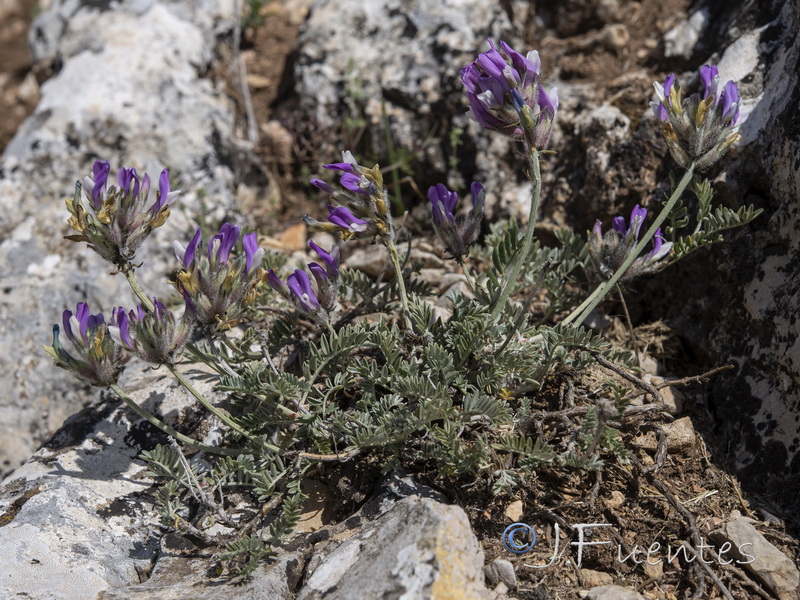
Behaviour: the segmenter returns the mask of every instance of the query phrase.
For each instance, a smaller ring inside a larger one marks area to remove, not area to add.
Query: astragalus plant
[[[599,361],[625,371],[635,368],[635,355],[581,325],[611,291],[639,276],[660,271],[699,247],[721,240],[720,231],[750,222],[760,212],[747,207],[736,212],[713,204],[710,184],[696,174],[722,158],[738,139],[740,103],[734,82],[720,88],[717,67],[702,67],[703,93],[684,96],[674,76],[657,85],[653,108],[671,152],[684,174],[664,205],[650,197],[607,226],[599,221],[587,236],[561,229],[556,247],[544,247],[533,234],[542,192],[540,169],[558,114],[558,91],[541,86],[541,62],[535,50],[523,56],[505,43],[489,41],[490,49],[460,71],[472,118],[492,135],[510,136],[526,156],[532,196],[528,222],[483,223],[483,208],[493,191],[473,182],[467,198],[441,184],[429,188],[431,227],[465,279],[464,291],[452,293],[448,317],[434,311],[430,291],[406,256],[379,166],[364,167],[346,150],[340,162],[324,165],[339,181],[310,180],[329,200],[327,220],[305,217],[309,229],[333,234],[338,242],[328,249],[309,242],[317,260],[285,269],[286,259],[259,247],[257,236],[227,222],[205,243],[199,227],[190,239],[175,242],[176,290],[183,308],[176,315],[165,299],[150,298],[136,280],[135,252],[154,228],[163,224],[178,193],[171,190],[168,169],[161,174],[155,200],[148,205],[151,181],[131,168],[120,168],[116,185],[109,185],[109,163],[99,160],[67,203],[74,241],[85,242],[126,276],[140,303],[134,308],[113,307],[109,319],[80,302],[74,314],[66,309],[48,351],[58,365],[91,384],[112,389],[132,409],[168,434],[171,442],[143,453],[151,474],[165,482],[155,495],[163,526],[201,535],[213,522],[228,526],[231,540],[222,558],[236,562],[245,573],[295,526],[303,501],[300,483],[311,468],[355,461],[389,470],[399,466],[447,485],[456,483],[500,495],[534,484],[547,470],[601,470],[608,461],[626,461],[626,449],[617,434],[619,425],[644,413],[630,410],[630,392],[610,381],[573,402],[569,414],[544,391],[551,382],[568,380]],[[216,422],[224,434],[209,442],[172,428],[137,405],[119,385],[119,377],[132,355],[168,370]],[[356,239],[387,247],[390,266],[378,281],[341,265],[340,257]],[[227,396],[224,405],[201,395],[186,372],[185,363],[204,363],[215,376],[216,389]]]

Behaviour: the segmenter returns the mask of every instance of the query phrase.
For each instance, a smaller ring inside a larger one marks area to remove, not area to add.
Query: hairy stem
[[[132,290],[149,312],[154,312],[154,307],[153,302],[147,297],[144,291],[139,284],[135,277],[133,265],[129,262],[126,262],[120,269],[125,276]]]
[[[578,324],[582,323],[595,308],[615,286],[620,279],[654,236],[657,230],[668,216],[692,179],[695,166],[691,164],[668,201],[648,230],[612,277],[598,286],[592,294],[579,306],[570,313],[563,322],[567,324],[571,323]]]
[[[174,365],[165,365],[187,391],[196,399],[210,412],[235,431],[247,439],[252,440],[253,436],[236,423],[229,414],[213,405],[199,392],[192,385]],[[277,447],[266,444],[266,447],[273,451],[280,451]]]
[[[403,277],[402,270],[397,249],[392,239],[387,239],[386,243],[393,266],[395,270],[395,278],[398,284],[398,288],[403,312],[407,315],[408,309],[408,299]]]
[[[529,154],[532,184],[531,203],[528,225],[522,246],[513,261],[511,269],[507,275],[502,291],[496,301],[491,314],[492,320],[496,320],[502,311],[510,296],[531,247],[538,213],[541,193],[541,180],[539,154],[537,148],[529,148]]]
[[[167,434],[184,443],[199,450],[215,454],[233,456],[242,454],[246,452],[245,450],[232,448],[224,448],[205,445],[185,435],[178,432],[147,411],[139,406],[116,384],[112,384],[110,387],[125,403],[130,408],[138,415],[160,429]]]

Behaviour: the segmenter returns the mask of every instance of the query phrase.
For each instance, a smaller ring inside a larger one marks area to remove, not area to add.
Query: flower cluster
[[[548,144],[558,106],[557,88],[547,93],[540,83],[540,61],[537,51],[531,51],[525,57],[501,40],[499,50],[489,38],[490,50],[479,55],[477,59],[463,68],[460,75],[466,89],[471,108],[468,114],[482,127],[516,138],[524,139],[531,148],[544,149]]]
[[[612,225],[612,229],[603,235],[601,221],[597,220],[589,237],[589,248],[591,257],[603,277],[609,278],[621,267],[637,244],[641,228],[648,211],[637,204],[632,210],[630,220],[627,225],[623,216],[614,217]],[[656,232],[653,239],[653,249],[646,255],[635,260],[619,280],[624,282],[651,271],[655,270],[655,262],[669,254],[673,243],[664,241],[660,227]]]
[[[263,281],[264,271],[260,266],[264,256],[264,250],[258,247],[256,233],[245,234],[242,239],[244,254],[232,259],[231,253],[240,236],[240,227],[226,222],[209,242],[206,253],[198,253],[201,234],[199,226],[191,241],[185,248],[177,241],[173,244],[175,253],[183,268],[177,275],[177,285],[186,300],[187,307],[195,316],[197,323],[206,326],[214,325],[224,330],[234,325],[246,306],[255,299],[257,289]]]
[[[308,276],[302,269],[296,269],[294,273],[288,276],[285,283],[278,277],[274,270],[270,269],[267,274],[267,281],[271,287],[293,303],[298,309],[311,315],[321,322],[329,323],[331,314],[336,308],[339,285],[339,261],[340,255],[339,248],[335,245],[329,253],[312,241],[308,244],[320,257],[325,264],[324,267],[316,262],[311,262],[307,266],[316,282],[317,291],[315,292]]]
[[[484,187],[479,182],[472,182],[471,189],[473,206],[469,213],[465,216],[456,217],[454,213],[458,204],[458,194],[449,190],[443,183],[430,187],[428,191],[434,227],[438,235],[447,249],[457,261],[461,261],[466,254],[471,244],[475,242],[480,232],[480,225],[483,214],[485,195]]]
[[[65,310],[62,315],[62,324],[65,335],[72,345],[75,356],[65,349],[60,340],[60,329],[58,325],[53,325],[53,339],[52,346],[44,346],[45,351],[54,359],[57,366],[70,371],[81,379],[93,385],[103,387],[116,383],[131,355],[129,351],[134,349],[134,342],[128,337],[127,342],[117,343],[110,332],[111,327],[117,326],[119,316],[125,314],[123,309],[116,309],[112,316],[111,322],[107,324],[102,313],[92,315],[86,302],[77,303],[76,312]]]
[[[383,186],[383,178],[378,164],[369,169],[359,165],[349,151],[344,151],[343,162],[324,165],[324,168],[342,173],[339,182],[341,187],[337,188],[319,179],[311,179],[310,184],[331,195],[340,205],[329,204],[328,223],[322,223],[306,215],[303,220],[314,231],[322,231],[338,234],[344,241],[353,237],[367,237],[376,235],[385,240],[393,235],[392,219],[387,204],[386,191]]]
[[[181,349],[192,331],[194,320],[194,314],[188,301],[181,321],[177,325],[174,315],[159,301],[153,297],[153,311],[145,312],[141,305],[126,314],[122,306],[114,310],[114,320],[116,326],[109,326],[109,332],[118,343],[132,350],[145,361],[157,364],[173,364]]]
[[[738,130],[741,109],[737,83],[729,81],[720,89],[720,79],[717,65],[706,65],[700,68],[700,78],[704,88],[702,96],[696,93],[682,100],[681,89],[674,74],[669,75],[662,84],[655,82],[654,86],[658,100],[650,103],[654,113],[662,124],[662,132],[672,156],[684,169],[694,162],[697,169],[709,168],[735,143],[741,139]]]
[[[154,202],[146,209],[151,185],[149,177],[146,173],[141,180],[133,168],[120,168],[117,177],[117,185],[107,185],[110,171],[109,161],[98,161],[94,163],[91,176],[84,177],[83,184],[78,183],[74,197],[66,199],[66,204],[71,216],[67,223],[78,233],[66,237],[73,241],[84,241],[106,260],[120,266],[131,260],[140,244],[152,230],[163,225],[170,213],[169,207],[180,192],[170,190],[169,169],[162,170],[159,179],[159,189]]]

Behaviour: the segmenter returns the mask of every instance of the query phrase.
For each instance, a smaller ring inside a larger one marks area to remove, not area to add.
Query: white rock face
[[[59,322],[62,311],[86,300],[92,310],[109,312],[114,305],[132,306],[134,300],[122,276],[108,276],[112,268],[84,246],[61,239],[70,233],[63,198],[72,194],[76,180],[91,172],[91,164],[98,159],[110,159],[113,176],[120,166],[132,166],[156,179],[162,168],[170,167],[179,187],[186,189],[167,224],[148,239],[136,257],[147,264],[139,273],[145,288],[160,296],[171,293],[164,276],[175,268],[170,241],[185,238],[189,230],[188,214],[196,210],[198,192],[204,192],[222,211],[231,201],[231,184],[232,114],[227,100],[202,73],[208,70],[218,37],[233,26],[233,0],[142,1],[104,4],[69,0],[48,3],[37,17],[30,33],[35,60],[51,63],[56,72],[41,88],[42,102],[6,148],[0,168],[0,388],[14,392],[0,395],[0,475],[24,462],[40,442],[91,397],[91,390],[80,387],[71,376],[55,368],[40,348],[51,341],[51,324]]]

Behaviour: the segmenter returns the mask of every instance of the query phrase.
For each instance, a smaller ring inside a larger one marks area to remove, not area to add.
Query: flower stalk
[[[696,164],[692,162],[668,201],[649,228],[636,245],[633,250],[611,278],[599,285],[586,300],[569,314],[563,322],[567,324],[581,324],[613,288],[623,276],[634,261],[642,252],[671,212],[693,177]]]
[[[510,270],[507,274],[502,290],[496,301],[491,314],[491,319],[496,320],[501,313],[512,291],[526,258],[530,251],[539,207],[541,192],[541,181],[539,153],[536,147],[530,146],[529,155],[532,180],[531,203],[528,224],[522,246],[514,260]]]
[[[117,384],[111,384],[110,388],[124,401],[126,405],[138,415],[152,424],[167,434],[188,445],[199,450],[220,455],[235,456],[247,452],[241,449],[216,447],[203,444],[185,435],[178,432],[150,413],[136,404]]]

